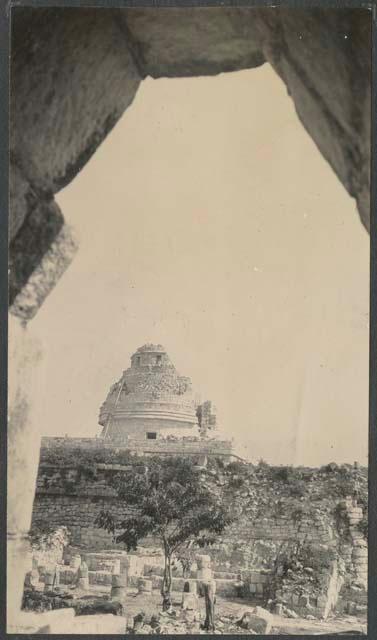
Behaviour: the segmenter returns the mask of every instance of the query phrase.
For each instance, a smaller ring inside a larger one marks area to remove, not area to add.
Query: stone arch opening
[[[362,9],[201,8],[192,9],[56,9],[15,7],[13,11],[12,51],[11,196],[10,299],[14,313],[26,321],[33,316],[71,259],[76,247],[53,196],[78,173],[132,101],[143,78],[200,76],[256,67],[268,61],[285,82],[301,121],[352,197],[356,198],[362,222],[368,227],[370,199],[370,125],[371,11]]]
[[[363,223],[367,226],[369,213],[370,115],[370,14],[369,10],[207,9],[132,10],[64,9],[34,9],[17,7],[13,10],[12,61],[11,78],[12,86],[11,161],[10,186],[11,196],[10,293],[13,312],[25,322],[32,318],[65,269],[74,252],[74,245],[54,196],[75,177],[131,103],[142,79],[149,75],[156,78],[208,75],[251,68],[269,62],[286,84],[302,122],[352,197],[356,198]],[[24,539],[30,520],[36,465],[29,460],[35,434],[30,432],[25,401],[16,394],[15,421],[17,428],[9,427],[9,511],[8,534],[15,561],[10,563],[8,586],[14,607],[9,612],[9,619],[17,619],[24,576]],[[27,494],[19,487],[19,466],[25,467]],[[28,362],[22,362],[25,377]]]

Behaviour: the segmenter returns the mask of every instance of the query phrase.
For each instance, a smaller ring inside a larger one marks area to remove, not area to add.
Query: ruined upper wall
[[[328,465],[320,469],[281,467],[271,467],[263,463],[256,466],[210,460],[202,479],[232,504],[235,520],[206,552],[212,559],[218,578],[226,577],[231,572],[235,579],[241,574],[252,595],[267,599],[275,597],[304,617],[308,614],[323,617],[329,605],[328,593],[334,592],[340,610],[350,613],[366,611],[367,589],[367,546],[365,532],[367,513],[367,478],[366,469],[343,465]],[[95,525],[96,518],[103,509],[110,509],[117,521],[122,521],[128,505],[117,498],[111,480],[113,475],[139,465],[141,461],[119,450],[77,451],[72,455],[66,447],[48,448],[44,446],[42,450],[33,515],[33,526],[37,529],[47,523],[53,528],[68,526],[74,544],[79,545],[84,552],[117,547],[110,535]],[[290,569],[276,574],[277,561],[283,569],[287,561]],[[234,587],[231,582],[229,595],[234,595]],[[151,539],[142,544],[157,544]]]
[[[175,429],[179,430],[185,428],[190,432],[198,432],[198,423],[196,415],[196,405],[192,390],[191,380],[178,374],[166,351],[162,345],[147,344],[137,349],[131,358],[131,367],[124,371],[120,380],[112,386],[108,395],[100,410],[99,423],[104,426],[103,437],[110,439],[124,440],[131,435],[138,435],[145,438],[147,432],[162,432],[168,429]]]
[[[10,302],[15,313],[26,320],[33,316],[73,255],[75,244],[53,199],[55,194],[76,176],[132,101],[142,79],[148,75],[156,78],[207,75],[255,67],[267,60],[285,82],[301,121],[351,196],[356,199],[362,221],[367,228],[369,221],[370,157],[370,88],[371,48],[370,41],[371,11],[364,9],[334,9],[228,8],[102,9],[13,7],[12,12],[11,118],[11,141]]]

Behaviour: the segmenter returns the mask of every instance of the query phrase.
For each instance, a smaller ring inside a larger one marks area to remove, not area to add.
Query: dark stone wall
[[[148,75],[156,78],[207,75],[259,66],[265,61],[269,62],[286,84],[301,121],[352,197],[356,199],[362,221],[368,228],[370,175],[370,91],[371,48],[370,43],[371,14],[370,10],[250,8],[119,9],[37,8],[16,7],[12,9],[11,112],[11,153],[10,288],[13,311],[25,320],[33,316],[73,255],[75,243],[67,231],[62,232],[61,215],[53,199],[55,193],[68,184],[82,168],[132,101],[141,80]],[[29,243],[33,248],[32,255],[26,256]]]

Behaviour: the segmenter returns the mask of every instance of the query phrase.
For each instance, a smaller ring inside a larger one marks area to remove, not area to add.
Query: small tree
[[[229,509],[223,502],[221,493],[196,470],[190,460],[179,458],[171,458],[163,459],[151,458],[136,470],[118,475],[114,481],[119,498],[124,501],[126,515],[121,522],[116,523],[112,514],[107,511],[101,511],[95,523],[111,533],[117,543],[125,543],[128,551],[136,550],[139,540],[151,534],[160,541],[164,554],[165,562],[162,589],[163,610],[168,610],[171,606],[172,566],[172,557],[191,540],[200,547],[214,543],[217,537],[231,521]]]

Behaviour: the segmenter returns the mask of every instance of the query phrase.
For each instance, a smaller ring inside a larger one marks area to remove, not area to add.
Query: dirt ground
[[[325,621],[300,619],[291,619],[273,614],[273,620],[271,634],[282,635],[300,635],[309,634],[313,635],[330,634],[338,632],[350,632],[366,633],[366,624],[352,616],[333,617]],[[249,602],[244,599],[216,597],[215,614],[216,633],[225,634],[250,634],[249,630],[245,631],[236,626],[235,622],[242,616],[243,612],[258,603]],[[159,615],[161,611],[161,594],[155,590],[152,595],[134,593],[128,594],[123,604],[129,625],[132,625],[133,617],[143,611],[148,619],[153,615]],[[183,632],[181,621],[173,615],[171,619],[167,618],[167,623],[173,625],[175,633],[190,633],[189,629]],[[173,593],[173,610],[180,612],[182,597],[182,593]],[[204,599],[199,598],[200,606],[201,620],[205,619],[205,610]]]
[[[128,631],[132,633],[134,622],[134,617],[143,612],[144,616],[144,624],[137,632],[141,634],[157,633],[159,635],[201,634],[208,633],[201,630],[199,625],[205,620],[205,607],[204,598],[199,598],[200,621],[190,622],[184,618],[185,612],[182,611],[182,592],[172,592],[172,614],[162,613],[162,598],[159,590],[154,590],[152,594],[144,593],[138,593],[137,589],[132,589],[122,601],[123,609],[126,617]],[[353,616],[334,616],[325,621],[300,618],[289,618],[272,614],[272,626],[269,634],[278,635],[329,635],[337,633],[346,634],[367,634],[366,622]],[[260,602],[238,598],[233,598],[217,596],[215,604],[215,634],[244,635],[251,635],[253,631],[241,629],[236,623],[248,609],[261,603]],[[109,601],[110,597],[110,587],[91,586],[90,592],[80,592],[76,589],[68,589],[67,593],[76,598],[87,600],[99,599]],[[153,615],[159,619],[159,629],[153,630],[149,624]]]

